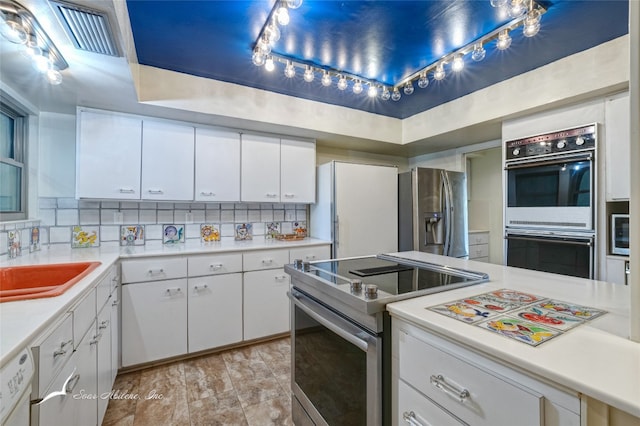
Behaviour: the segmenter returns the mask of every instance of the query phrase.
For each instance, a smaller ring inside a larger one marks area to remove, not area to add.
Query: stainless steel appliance
[[[432,168],[414,168],[409,172],[398,174],[398,188],[399,251],[414,250],[455,257],[468,257],[468,226],[466,177],[464,173]]]
[[[396,166],[385,166],[334,161],[317,166],[317,200],[310,208],[310,237],[333,241],[332,258],[372,255],[387,252],[394,252],[398,250],[397,225],[398,227],[397,194],[398,173]]]
[[[611,227],[610,231],[611,239],[611,254],[629,255],[629,214],[611,214]]]
[[[595,162],[597,138],[597,124],[583,126],[521,139],[507,141],[505,145],[505,256],[507,265],[592,279],[595,275],[595,229],[597,180]]]
[[[488,279],[488,275],[444,266],[414,261],[391,255],[372,256],[322,261],[308,263],[296,260],[293,265],[285,265],[285,271],[291,275],[292,287],[289,296],[291,300],[292,358],[292,414],[295,425],[330,425],[335,426],[386,425],[391,423],[390,396],[390,319],[385,307],[387,303],[413,297],[480,283]]]

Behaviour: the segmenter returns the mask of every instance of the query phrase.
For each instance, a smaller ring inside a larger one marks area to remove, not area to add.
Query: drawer
[[[397,424],[400,425],[408,424],[413,426],[418,425],[457,426],[464,426],[464,423],[442,408],[438,406],[400,379],[398,386],[398,395],[397,399],[398,409],[398,415]]]
[[[96,310],[96,290],[92,289],[90,293],[79,303],[72,309],[73,317],[73,332],[75,344],[75,349],[77,346],[89,328],[95,320],[97,311]]]
[[[110,269],[108,273],[102,278],[96,287],[96,302],[97,310],[100,310],[106,303],[110,297],[112,290],[113,269]]]
[[[294,248],[289,250],[289,263],[293,263],[297,259],[301,259],[304,261],[312,261],[330,259],[331,257],[329,244],[324,246],[302,247],[298,248]]]
[[[489,248],[488,244],[480,244],[482,245],[477,245],[469,246],[469,259],[475,259],[484,257],[488,257],[489,253]]]
[[[109,330],[111,322],[111,305],[105,307],[98,313],[97,320],[97,333],[96,338],[100,339],[107,339],[106,341],[110,343],[109,337],[110,335]]]
[[[242,253],[235,253],[233,254],[221,254],[201,256],[193,256],[188,258],[188,273],[189,277],[209,275],[224,274],[229,273],[242,272]]]
[[[479,232],[477,233],[470,233],[468,237],[470,247],[471,245],[488,244],[489,242],[489,233],[487,232]]]
[[[289,263],[289,250],[283,249],[279,250],[256,251],[243,253],[243,270],[246,271],[270,269],[282,268],[284,265]]]
[[[528,389],[518,386],[498,374],[478,367],[407,334],[399,335],[399,377],[408,383],[434,402],[465,422],[477,426],[513,425],[526,426],[541,426],[543,419],[543,396]]]
[[[187,259],[182,257],[169,257],[162,256],[158,257],[144,259],[123,261],[121,266],[122,278],[122,283],[142,282],[172,279],[179,278],[183,278],[187,276]]]
[[[62,322],[42,340],[40,344],[32,348],[32,352],[37,372],[37,384],[34,380],[34,389],[37,393],[39,398],[43,397],[44,393],[57,372],[66,362],[71,356],[74,350],[73,337],[73,324],[72,315],[68,314],[64,318]]]

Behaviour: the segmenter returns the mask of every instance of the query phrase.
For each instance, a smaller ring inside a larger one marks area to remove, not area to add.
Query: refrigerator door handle
[[[450,251],[452,224],[452,211],[451,213],[452,205],[452,191],[450,182],[446,171],[442,171],[441,174],[442,174],[444,202],[444,226],[443,226],[445,235],[444,236],[444,242],[443,255],[448,256],[450,255]]]

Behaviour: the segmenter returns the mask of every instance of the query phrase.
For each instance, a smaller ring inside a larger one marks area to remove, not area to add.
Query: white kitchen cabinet
[[[630,194],[630,127],[629,94],[626,93],[609,98],[605,102],[605,153],[606,159],[605,163],[606,195],[606,201],[614,201],[629,200]]]
[[[294,263],[295,259],[300,259],[304,261],[315,261],[329,259],[331,258],[331,249],[330,245],[323,245],[319,246],[315,246],[295,248],[289,250],[289,263]]]
[[[142,161],[141,198],[149,200],[193,200],[194,186],[194,127],[170,122],[144,120],[142,138]]]
[[[241,173],[241,201],[246,202],[280,202],[280,139],[272,137],[243,134],[241,144],[242,148]]]
[[[120,285],[113,289],[112,296],[110,300],[110,304],[107,305],[111,312],[111,382],[114,383],[120,364],[120,305]],[[115,278],[117,281],[117,276]]]
[[[282,268],[265,270],[244,272],[244,340],[250,340],[290,331],[289,316],[289,300],[286,293],[289,289],[290,279]]]
[[[580,426],[580,398],[576,392],[538,380],[483,356],[474,351],[394,317],[392,335],[394,340],[392,347],[396,385],[396,391],[394,396],[395,418],[402,419],[405,412],[412,412],[433,423],[427,412],[442,419],[432,424],[457,424],[458,419],[465,424],[477,425],[562,426]],[[411,395],[407,396],[407,389],[412,389]]]
[[[403,381],[398,382],[398,416],[396,424],[400,425],[407,424],[411,425],[456,426],[463,426],[464,423],[426,397]]]
[[[489,231],[472,231],[468,233],[469,251],[469,259],[477,261],[488,262],[489,258]]]
[[[316,159],[315,143],[311,142],[289,139],[281,139],[280,150],[280,180],[281,202],[307,203],[315,203]]]
[[[97,412],[98,424],[102,424],[109,400],[103,396],[108,394],[111,390],[113,382],[112,361],[112,342],[113,326],[111,318],[111,306],[107,303],[98,314],[96,326],[97,326],[97,332],[95,336],[95,341],[97,361],[96,377],[97,381]]]
[[[122,286],[122,324],[126,324],[122,329],[122,363],[123,367],[144,363],[187,353],[187,278],[170,280],[145,282],[132,284],[126,284]]]
[[[242,332],[242,273],[237,273],[192,278],[188,278],[188,352],[191,353],[235,343],[241,342],[243,337]]]
[[[206,128],[195,128],[195,200],[209,202],[233,202],[240,201],[240,134],[236,132],[217,130]]]
[[[89,110],[79,110],[77,119],[76,172],[76,198],[118,199],[140,199],[142,118],[106,112],[101,112]]]
[[[98,389],[97,358],[99,349],[98,344],[100,339],[97,333],[95,318],[90,327],[89,332],[81,339],[76,351],[76,372],[79,376],[76,388],[78,397],[72,424],[80,426],[97,424],[98,404]],[[85,395],[84,400],[80,395]]]
[[[629,258],[624,256],[618,256],[610,255],[606,257],[606,266],[607,272],[606,281],[609,282],[619,284],[628,284],[628,277],[626,271],[626,265],[628,261],[629,263]]]

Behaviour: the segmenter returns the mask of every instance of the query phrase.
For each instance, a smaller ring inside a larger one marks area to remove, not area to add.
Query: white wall
[[[40,116],[39,163],[39,197],[75,197],[76,119],[75,115],[60,114],[56,113],[42,112]]]
[[[316,159],[317,166],[334,160],[339,161],[369,164],[397,166],[399,171],[400,172],[407,171],[409,162],[407,158],[403,157],[375,154],[367,152],[317,146]]]

